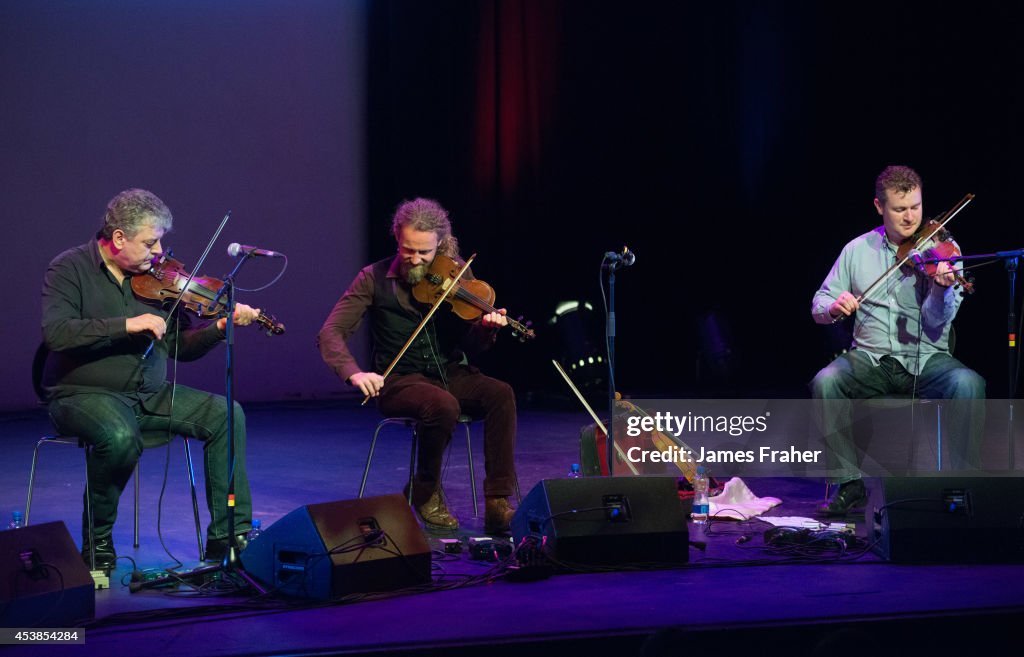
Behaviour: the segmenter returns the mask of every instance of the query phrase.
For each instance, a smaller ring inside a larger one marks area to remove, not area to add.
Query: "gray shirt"
[[[876,366],[882,356],[889,355],[896,359],[913,375],[918,375],[932,354],[948,353],[950,325],[958,310],[962,297],[961,293],[951,287],[943,287],[920,277],[908,267],[903,267],[878,286],[861,304],[855,316],[852,347],[866,352]],[[881,226],[850,241],[844,248],[812,300],[812,315],[819,324],[833,323],[828,309],[844,290],[858,297],[890,267],[897,262],[895,247],[887,238]]]

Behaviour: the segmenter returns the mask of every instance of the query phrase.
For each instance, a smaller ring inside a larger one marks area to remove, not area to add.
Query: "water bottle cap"
[[[261,520],[259,519],[253,519],[251,523],[253,528],[261,528]]]
[[[580,465],[577,463],[572,463],[571,466],[570,470],[573,472],[579,472],[580,470]]]
[[[699,475],[704,475],[706,472],[705,468],[703,465],[699,465],[696,469],[696,474]]]
[[[23,518],[23,514],[20,510],[17,510],[13,511],[12,517],[17,520],[21,520]]]

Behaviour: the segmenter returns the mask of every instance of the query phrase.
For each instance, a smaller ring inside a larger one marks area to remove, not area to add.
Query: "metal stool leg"
[[[475,473],[470,427],[469,423],[462,422],[464,429],[465,429],[469,471],[472,496],[474,513],[474,517],[479,517],[478,496]]]
[[[90,477],[91,471],[92,449],[91,445],[84,445],[86,460],[86,478],[84,495],[85,517],[88,531],[89,553],[89,561],[90,569],[95,571],[95,542],[94,517],[91,502]],[[30,471],[29,485],[24,519],[26,527],[29,524],[34,488],[39,449],[44,444],[81,444],[77,442],[73,443],[58,437],[49,438],[44,437],[39,440],[34,448]]]
[[[29,484],[24,517],[25,526],[29,526],[32,501],[33,500],[35,477],[38,460],[39,448],[45,444],[73,445],[78,446],[81,444],[76,440],[69,440],[59,436],[45,436],[38,440],[34,449],[30,470]]]
[[[418,453],[418,433],[414,424],[412,430],[412,443],[410,455],[409,478],[408,485],[407,502],[411,507],[413,503],[413,495],[414,481],[416,469],[416,464]]]
[[[30,474],[24,520],[25,526],[29,526],[32,501],[33,497],[34,482],[37,464],[38,454],[39,449],[46,439],[44,438],[38,441],[34,450],[30,470]]]
[[[199,558],[202,561],[205,557],[205,552],[203,542],[200,515],[196,490],[195,476],[188,437],[182,436],[184,445],[185,456],[187,471],[190,487],[195,526]]]
[[[93,509],[91,503],[91,493],[90,484],[91,474],[92,452],[91,446],[86,446],[86,473],[85,502],[87,522],[89,538],[89,562],[91,571],[96,571],[95,534],[94,518]]]
[[[134,482],[134,487],[133,533],[133,547],[138,548],[140,544],[139,537],[140,533],[139,528],[139,508],[140,486],[140,461],[137,461],[133,474]]]
[[[377,426],[372,439],[362,477],[360,486],[357,497],[362,498],[363,496],[375,447],[379,434],[386,422],[380,422]]]

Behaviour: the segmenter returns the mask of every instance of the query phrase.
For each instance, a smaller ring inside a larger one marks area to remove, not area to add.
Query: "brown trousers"
[[[378,401],[378,408],[385,417],[409,417],[418,420],[419,452],[413,495],[414,504],[423,504],[439,486],[444,453],[461,413],[484,421],[485,478],[484,483],[485,496],[511,496],[515,489],[514,450],[517,418],[514,392],[507,383],[482,374],[474,367],[450,363],[445,373],[448,385],[447,391],[442,381],[419,374],[391,375],[386,381]]]

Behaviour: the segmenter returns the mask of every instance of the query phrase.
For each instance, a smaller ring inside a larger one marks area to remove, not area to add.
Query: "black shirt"
[[[179,322],[171,321],[164,338],[156,342],[150,356],[143,361],[142,356],[150,345],[151,337],[148,333],[129,335],[126,329],[127,318],[149,313],[166,318],[167,311],[139,300],[132,292],[130,274],[119,284],[101,257],[96,239],[66,251],[51,261],[44,278],[42,293],[42,329],[44,342],[50,353],[42,381],[50,399],[86,392],[103,392],[113,394],[129,403],[147,400],[163,390],[166,382],[168,354],[175,355],[180,362],[197,359],[212,349],[224,336],[214,323],[199,323],[193,326],[188,315],[178,312]]]

